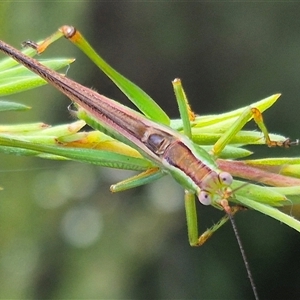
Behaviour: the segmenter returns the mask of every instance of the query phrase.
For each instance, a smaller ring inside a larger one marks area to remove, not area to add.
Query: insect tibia
[[[198,243],[194,246],[200,246],[204,244],[214,233],[215,232],[229,220],[229,215],[227,214],[222,218],[218,221],[218,222],[208,229],[198,238]]]
[[[226,215],[222,218],[215,224],[210,228],[205,231],[198,239],[198,243],[194,246],[200,246],[204,244],[213,234],[216,231],[226,223],[229,219],[232,220],[233,216],[239,211],[244,209],[244,207],[240,206],[236,206],[230,207],[227,200],[223,199],[220,203],[221,207],[222,206],[226,213]]]
[[[211,237],[214,232],[215,231],[212,231],[209,229],[207,230],[199,237],[198,241],[197,246],[201,246]]]

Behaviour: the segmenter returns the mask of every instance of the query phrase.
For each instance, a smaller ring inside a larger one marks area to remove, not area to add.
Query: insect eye
[[[227,186],[231,185],[231,184],[233,180],[233,179],[232,175],[226,172],[221,172],[218,176],[221,183]]]
[[[204,205],[210,205],[211,203],[211,199],[212,201],[211,197],[210,193],[209,193],[206,191],[201,191],[198,197],[198,198],[201,204],[202,203]]]

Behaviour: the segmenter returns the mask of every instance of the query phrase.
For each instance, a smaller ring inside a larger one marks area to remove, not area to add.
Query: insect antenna
[[[245,208],[241,206],[236,206],[230,207],[226,198],[230,197],[233,193],[249,184],[250,183],[246,182],[245,183],[241,185],[233,190],[229,191],[224,200],[221,201],[221,205],[223,206],[224,210],[227,214],[231,223],[234,232],[242,257],[251,286],[255,300],[259,300],[259,298],[254,280],[246,254],[240,236],[234,219],[234,215],[236,212]]]
[[[256,300],[260,300],[259,299],[255,283],[252,275],[247,257],[239,234],[237,228],[234,218],[231,212],[227,212],[227,213],[229,217],[234,233],[237,240],[238,244],[242,257],[247,273],[254,296]]]

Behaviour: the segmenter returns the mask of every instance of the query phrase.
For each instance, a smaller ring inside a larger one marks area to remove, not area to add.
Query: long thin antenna
[[[248,276],[253,293],[256,300],[260,300],[259,299],[256,287],[250,268],[246,255],[245,251],[242,244],[237,228],[235,221],[231,213],[228,213],[230,221],[232,225],[233,230],[238,243],[239,247],[244,263]]]

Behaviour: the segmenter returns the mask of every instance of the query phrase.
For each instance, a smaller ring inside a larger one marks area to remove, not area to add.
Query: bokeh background
[[[0,194],[0,298],[39,299],[48,298],[117,299],[253,299],[252,293],[239,250],[230,225],[225,226],[203,247],[195,249],[188,246],[182,188],[171,179],[166,178],[144,187],[113,195],[109,191],[109,185],[129,176],[128,172],[118,171],[72,162],[57,162],[27,157],[8,156],[0,154],[0,184],[4,189]],[[241,3],[162,2],[46,1],[0,2],[0,38],[17,47],[22,41],[43,39],[65,24],[73,25],[80,29],[99,53],[121,73],[136,83],[152,96],[172,118],[179,116],[170,80],[180,76],[193,108],[199,114],[219,113],[243,106],[278,92],[283,96],[264,116],[270,130],[294,138],[300,137],[299,103],[300,95],[300,4],[283,2]],[[261,299],[296,299],[300,293],[299,233],[259,213],[248,211],[236,215],[236,221]],[[1,114],[1,123],[8,124],[42,121],[51,124],[60,124],[72,121],[66,109],[69,101],[52,87],[47,86],[6,98],[32,106],[31,112]],[[77,59],[68,72],[68,76],[130,106],[129,102],[102,73],[72,45],[62,39],[50,48],[44,57],[65,56]],[[200,227],[204,230],[221,217],[222,213],[198,204]],[[299,148],[280,150],[256,147],[256,156],[299,156]]]

